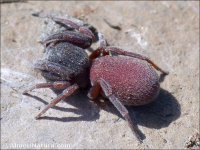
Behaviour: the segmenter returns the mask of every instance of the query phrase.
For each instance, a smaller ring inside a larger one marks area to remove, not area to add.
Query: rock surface
[[[184,148],[189,138],[199,132],[199,2],[191,2],[126,2],[66,2],[62,1],[54,2],[49,1],[45,2],[27,1],[28,2],[17,3],[1,4],[1,148],[72,148],[116,148],[137,149],[142,148],[171,149]],[[55,107],[47,112],[42,120],[35,120],[34,118],[44,106],[57,96],[49,89],[41,89],[32,91],[29,97],[21,94],[28,87],[36,83],[45,81],[45,80],[32,69],[33,62],[42,57],[43,52],[43,48],[38,42],[44,29],[44,19],[36,18],[30,14],[42,11],[51,14],[60,14],[78,17],[91,24],[104,34],[110,45],[120,46],[127,50],[139,53],[149,57],[160,66],[170,73],[161,84],[162,89],[156,101],[149,105],[135,108],[129,106],[129,112],[136,115],[139,127],[146,137],[143,144],[139,144],[126,123],[115,109],[109,103],[103,110],[90,102],[86,95],[88,91],[84,91],[60,103]],[[111,25],[119,26],[122,30],[113,29],[104,21],[107,20]]]

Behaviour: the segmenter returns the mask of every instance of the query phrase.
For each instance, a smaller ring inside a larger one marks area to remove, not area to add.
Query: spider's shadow
[[[135,107],[133,106],[126,106],[133,121],[134,120],[136,119],[138,125],[146,126],[146,127],[158,129],[165,127],[167,127],[170,123],[179,118],[181,113],[181,109],[180,105],[174,96],[167,91],[163,89],[161,89],[159,94],[155,101],[147,105]],[[110,111],[108,112],[118,115],[121,119],[122,117],[120,114],[113,105],[109,102],[107,102],[107,108],[103,110]]]
[[[135,115],[138,124],[144,126],[151,128],[159,129],[165,127],[167,127],[171,122],[175,120],[179,117],[181,113],[181,109],[179,104],[175,97],[167,91],[163,89],[161,89],[159,94],[155,101],[150,104],[143,106],[135,107],[131,106],[127,106],[128,111],[129,109],[130,116],[131,116],[133,120]],[[64,101],[71,105],[75,107],[76,108],[65,108],[57,106],[55,106],[51,109],[54,109],[66,112],[72,112],[81,116],[77,117],[61,117],[63,118],[55,117],[51,117],[47,116],[41,117],[41,119],[52,120],[64,122],[77,121],[93,121],[99,119],[99,113],[100,109],[104,109],[106,111],[116,115],[122,118],[120,114],[116,109],[109,101],[105,101],[105,104],[102,105],[102,102],[100,108],[90,101],[89,100],[86,95],[87,95],[87,91],[82,91],[71,97]],[[28,95],[45,104],[49,104],[47,102],[40,98],[39,97],[28,94]],[[100,103],[97,104],[100,105]]]
[[[159,94],[155,101],[150,104],[144,106],[134,107],[128,107],[130,114],[135,114],[138,124],[144,126],[151,128],[159,129],[165,127],[167,127],[170,123],[179,118],[181,113],[181,109],[180,105],[174,96],[167,91],[163,89],[161,89]]]
[[[86,97],[87,93],[86,92],[88,91],[81,91],[76,94],[67,98],[67,99],[63,101],[63,103],[67,103],[76,108],[66,108],[58,106],[55,106],[49,109],[53,109],[61,111],[68,113],[70,112],[74,113],[78,115],[78,117],[55,117],[45,116],[45,113],[44,116],[39,118],[41,120],[51,120],[64,122],[79,121],[93,121],[98,119],[99,118],[99,114],[100,108],[98,107],[93,103]],[[37,96],[36,96],[29,94],[25,94],[30,97],[31,97],[40,102],[41,102],[46,105],[49,103]],[[57,93],[56,91],[55,93]]]

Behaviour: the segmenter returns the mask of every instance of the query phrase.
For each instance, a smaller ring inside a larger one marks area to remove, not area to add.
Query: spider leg
[[[101,87],[99,83],[97,82],[94,83],[94,84],[90,89],[87,96],[91,99],[93,100],[97,98],[99,96],[101,89]]]
[[[55,81],[57,82],[49,83],[40,83],[33,86],[23,92],[23,94],[25,94],[35,89],[44,88],[51,88],[58,89],[62,89],[66,88],[70,86],[70,83],[65,81]]]
[[[94,42],[96,40],[95,36],[91,30],[89,28],[82,25],[80,25],[69,19],[65,19],[57,17],[50,16],[46,16],[51,19],[58,24],[59,24],[65,27],[71,28],[79,32],[70,31],[68,30],[61,32],[56,33],[49,36],[47,38],[39,42],[42,44],[46,47],[50,44],[56,45],[59,42],[68,42],[75,45],[80,47],[84,49],[90,47],[93,41]]]
[[[66,67],[56,63],[48,61],[49,60],[39,60],[34,64],[34,68],[40,70],[40,71],[49,72],[58,76],[62,78],[62,79],[69,80],[71,79],[69,78],[71,78],[72,74],[72,70],[71,70]],[[69,75],[70,75],[71,75],[70,77]]]
[[[124,50],[117,47],[113,47],[109,46],[110,47],[106,47],[105,51],[112,52],[110,53],[121,55],[128,56],[136,58],[147,61],[149,63],[157,70],[166,75],[170,73],[166,71],[165,71],[162,69],[160,67],[147,57],[143,56],[142,55],[131,52],[125,51]]]
[[[98,33],[99,45],[98,49],[94,51],[93,51],[89,57],[90,60],[92,60],[98,57],[102,54],[103,56],[108,55],[109,55],[109,52],[105,51],[105,49],[107,45],[107,43],[103,34],[102,33]]]
[[[96,97],[100,90],[101,89],[102,89],[104,93],[108,98],[111,102],[117,109],[120,113],[125,119],[128,123],[128,124],[130,127],[133,133],[141,144],[142,142],[141,132],[138,128],[135,120],[134,118],[134,121],[132,121],[129,114],[127,109],[126,108],[120,101],[112,92],[112,90],[110,86],[105,80],[101,79],[99,80],[98,80],[90,90],[90,92],[88,94],[89,97],[93,99],[94,98]]]
[[[53,44],[54,47],[57,43],[62,42],[67,42],[82,48],[84,49],[90,47],[90,46],[92,43],[92,38],[86,35],[78,33],[79,32],[69,31],[65,31],[61,32],[55,33],[47,37],[47,38],[42,41],[39,42],[42,44],[46,47],[50,44]]]
[[[92,40],[93,38],[93,42],[95,40],[95,36],[92,32],[91,30],[86,27],[78,25],[78,24],[73,21],[69,19],[65,19],[51,16],[50,18],[57,23],[63,26],[71,27],[72,28],[80,32],[81,33],[82,33],[87,36],[89,36]]]
[[[76,92],[79,88],[80,87],[76,84],[75,84],[71,86],[70,86],[63,91],[62,94],[58,95],[58,97],[56,98],[47,105],[35,118],[38,119],[42,116],[40,115],[42,115],[50,108],[54,106],[59,102],[64,99],[70,96]]]
[[[90,60],[94,60],[95,59],[101,55],[101,49],[98,49],[94,51],[90,54],[89,58]]]
[[[126,107],[122,104],[118,98],[113,95],[112,95],[108,96],[108,97],[111,102],[117,109],[120,113],[125,119],[128,123],[128,124],[131,129],[133,133],[136,137],[139,142],[142,143],[141,131],[139,129],[136,122],[136,121],[135,117],[134,120],[132,120]]]

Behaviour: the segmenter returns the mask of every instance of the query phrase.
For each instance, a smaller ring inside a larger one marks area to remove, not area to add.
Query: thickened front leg
[[[73,21],[69,19],[65,19],[51,16],[50,18],[57,23],[63,26],[71,27],[71,28],[76,30],[91,38],[94,42],[95,40],[95,36],[92,32],[91,30],[86,27],[78,25],[78,24]]]
[[[39,119],[41,116],[42,115],[50,108],[54,106],[59,102],[64,99],[70,96],[76,92],[79,88],[80,87],[76,84],[73,85],[65,89],[62,93],[63,94],[57,95],[59,96],[55,99],[44,108],[36,117],[36,119]]]
[[[166,75],[169,74],[167,71],[165,71],[159,67],[158,66],[157,64],[156,64],[151,60],[147,57],[143,56],[142,55],[131,52],[125,51],[124,50],[117,47],[113,47],[109,46],[110,47],[106,47],[105,51],[110,52],[112,53],[110,54],[116,54],[121,55],[128,56],[144,60],[151,64],[155,69]]]
[[[101,79],[99,80],[98,80],[90,90],[89,94],[88,92],[88,97],[92,99],[96,98],[98,95],[100,91],[100,89],[103,90],[104,94],[108,97],[111,102],[117,109],[120,113],[125,119],[128,123],[128,124],[130,127],[134,135],[135,135],[139,142],[142,142],[141,132],[138,128],[135,120],[134,118],[134,123],[131,119],[127,109],[126,108],[120,101],[112,92],[112,90],[108,83],[105,80]]]
[[[73,75],[73,71],[64,66],[61,65],[57,63],[51,62],[47,60],[39,60],[34,64],[34,68],[39,70],[43,72],[42,73],[45,75],[48,75],[48,78],[51,78],[52,75],[52,78],[58,77],[58,75],[60,79],[69,81]],[[51,74],[48,74],[49,73]],[[53,77],[54,76],[56,77]]]
[[[82,48],[84,49],[90,47],[90,46],[92,43],[92,39],[89,37],[84,35],[77,32],[71,31],[64,31],[62,32],[56,33],[49,36],[47,38],[40,42],[42,44],[46,46],[46,47],[51,43],[55,44],[54,45],[60,42],[67,42]]]

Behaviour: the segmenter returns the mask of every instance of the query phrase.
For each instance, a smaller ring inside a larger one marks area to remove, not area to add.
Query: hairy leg
[[[78,24],[73,21],[69,19],[65,19],[56,17],[52,17],[51,15],[51,19],[57,23],[63,26],[65,26],[70,27],[80,32],[81,33],[82,33],[87,36],[88,36],[92,39],[95,40],[95,37],[91,30],[86,27],[78,25]]]
[[[89,91],[87,96],[91,99],[93,100],[97,98],[99,96],[101,88],[100,84],[97,82],[95,82],[95,83],[91,88]]]
[[[97,81],[91,89],[89,93],[88,94],[89,97],[93,99],[97,96],[99,96],[96,94],[99,94],[100,90],[101,89],[102,89],[104,93],[108,98],[111,102],[117,109],[120,113],[125,119],[128,123],[128,124],[130,127],[134,135],[135,135],[139,142],[142,142],[141,132],[138,128],[135,120],[134,118],[134,121],[132,121],[129,114],[127,109],[126,108],[120,101],[112,92],[112,90],[108,83],[105,80],[101,79]]]
[[[79,88],[80,87],[76,84],[75,84],[71,86],[70,86],[63,91],[62,94],[58,95],[58,97],[56,98],[47,105],[36,117],[36,119],[39,119],[41,116],[42,115],[50,108],[54,106],[59,102],[64,99],[70,96],[76,92]]]
[[[72,71],[70,70],[66,67],[56,63],[48,61],[49,60],[39,60],[34,64],[34,68],[37,69],[41,70],[42,71],[46,71],[56,75],[62,78],[62,79],[69,80],[70,80],[71,76],[68,75],[72,75]]]
[[[70,83],[65,81],[55,81],[57,82],[49,83],[40,83],[33,86],[23,92],[23,94],[25,94],[35,89],[44,88],[49,88],[60,89],[64,89],[70,86]]]
[[[84,49],[90,47],[90,46],[92,43],[92,39],[90,37],[83,34],[77,33],[79,32],[69,31],[65,31],[61,32],[55,33],[49,36],[45,39],[42,41],[40,41],[41,44],[45,45],[46,48],[49,44],[50,44],[55,46],[57,43],[62,42],[67,42],[75,45]]]

